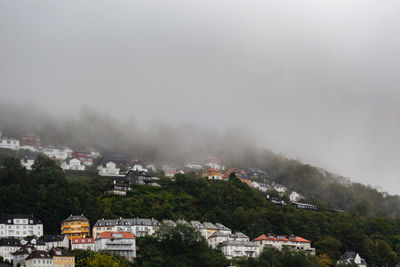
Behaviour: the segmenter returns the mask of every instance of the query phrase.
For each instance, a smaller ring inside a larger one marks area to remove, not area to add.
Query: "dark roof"
[[[33,245],[23,245],[23,246],[13,253],[11,254],[14,255],[29,255],[33,250],[34,252],[35,248]]]
[[[36,219],[33,215],[34,214],[15,214],[13,215],[9,214],[7,215],[2,215],[0,219],[0,223],[5,224],[13,224],[13,219],[29,219],[28,224],[40,224],[42,223],[40,219]],[[11,220],[11,223],[8,222],[8,220]],[[33,220],[33,223],[30,222],[30,220]]]
[[[52,248],[51,250],[50,248],[49,254],[52,256],[56,256],[71,257],[74,255],[69,252],[65,250],[58,248]]]
[[[82,214],[80,215],[71,215],[66,219],[62,222],[75,221],[88,221],[88,219]]]
[[[26,154],[21,157],[21,160],[27,161],[28,160],[36,160],[36,159],[38,155],[37,153],[28,153]]]
[[[0,267],[12,267],[12,265],[6,264],[4,264],[0,263]]]
[[[43,241],[46,243],[50,242],[54,242],[63,241],[65,236],[66,235],[46,235],[45,237],[44,235]]]
[[[24,238],[23,240],[27,241],[27,244],[37,245],[41,246],[45,246],[45,242],[43,240],[35,238]]]
[[[20,247],[21,245],[20,240],[15,238],[1,238],[0,241],[0,246],[5,246]]]
[[[341,257],[341,259],[349,259],[354,260],[357,254],[356,252],[350,251],[346,251]]]
[[[26,260],[33,259],[39,259],[52,258],[46,251],[40,250],[36,250],[32,252],[26,259]]]

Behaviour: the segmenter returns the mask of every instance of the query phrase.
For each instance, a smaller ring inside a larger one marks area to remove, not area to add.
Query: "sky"
[[[0,2],[0,101],[7,104],[34,105],[52,114],[78,115],[82,108],[94,109],[120,120],[134,119],[142,128],[156,120],[173,126],[191,124],[221,132],[234,127],[249,132],[260,146],[268,147],[274,151],[329,170],[392,193],[400,193],[400,143],[399,103],[400,97],[400,1],[347,0],[259,1],[216,0],[188,1],[184,0],[122,1],[87,0],[71,1],[15,1],[5,0]]]

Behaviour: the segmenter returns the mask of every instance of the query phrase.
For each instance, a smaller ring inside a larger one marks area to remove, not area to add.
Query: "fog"
[[[23,130],[46,132],[63,129],[83,132],[82,139],[104,140],[111,126],[125,129],[113,144],[117,146],[121,140],[133,140],[131,149],[139,150],[153,145],[159,157],[181,157],[190,151],[199,151],[198,155],[215,153],[217,143],[226,149],[231,143],[235,151],[264,147],[364,183],[378,186],[393,193],[399,193],[400,126],[399,122],[400,78],[400,2],[359,0],[321,1],[177,1],[44,1],[0,1],[0,89],[1,101],[0,128],[4,133]],[[82,122],[98,119],[105,123],[103,129],[86,129]],[[70,138],[64,131],[63,141]]]

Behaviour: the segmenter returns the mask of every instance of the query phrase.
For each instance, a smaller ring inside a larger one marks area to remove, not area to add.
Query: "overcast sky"
[[[368,184],[377,185],[390,192],[400,193],[400,115],[400,1],[337,0],[333,1],[316,0],[270,1],[263,0],[191,1],[184,0],[148,1],[82,1],[20,1],[2,0],[0,4],[0,89],[1,101],[9,103],[32,103],[52,113],[76,115],[83,106],[106,112],[120,119],[134,118],[144,128],[150,121],[159,120],[174,125],[189,123],[221,131],[234,127],[240,127],[255,135],[259,144],[286,155]]]

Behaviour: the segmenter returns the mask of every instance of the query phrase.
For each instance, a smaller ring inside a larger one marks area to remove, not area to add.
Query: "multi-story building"
[[[129,261],[133,261],[136,256],[136,250],[135,235],[131,233],[125,232],[103,232],[98,234],[95,240],[95,247],[96,251],[107,251],[114,254],[127,258]]]
[[[46,250],[49,250],[54,247],[65,248],[69,248],[69,241],[67,236],[65,235],[45,235],[43,239],[44,242],[46,246]]]
[[[52,257],[48,252],[41,250],[35,250],[25,259],[26,267],[53,267],[53,261]]]
[[[95,250],[95,247],[94,238],[72,238],[71,241],[71,249],[74,250]]]
[[[213,248],[215,249],[216,248],[221,244],[226,241],[240,241],[247,242],[249,241],[249,237],[239,232],[233,234],[226,231],[216,231],[218,232],[214,232],[207,240],[208,245]]]
[[[61,223],[61,234],[67,235],[68,239],[71,240],[71,238],[82,238],[86,237],[91,234],[90,233],[90,224],[88,219],[82,214],[80,215],[71,215]]]
[[[84,165],[88,166],[92,166],[93,164],[93,156],[91,152],[81,151],[76,150],[72,152],[72,157],[75,158],[79,159]]]
[[[68,252],[59,248],[52,248],[51,250],[50,248],[49,255],[52,257],[53,267],[75,267],[75,256]]]
[[[0,148],[14,150],[18,150],[20,146],[20,144],[19,140],[14,138],[1,136],[1,133],[0,135]]]
[[[112,232],[127,232],[132,233],[136,236],[142,237],[147,235],[151,235],[155,233],[160,224],[157,220],[153,219],[148,219],[138,218],[128,219],[120,218],[118,219],[106,219],[98,220],[95,224],[93,228],[93,237],[97,237],[99,233],[111,231]]]
[[[57,160],[64,160],[71,156],[72,154],[72,150],[68,148],[62,147],[55,147],[49,146],[51,147],[47,147],[42,150],[43,153],[50,158]]]
[[[3,259],[11,262],[13,258],[12,252],[13,253],[18,250],[21,246],[20,240],[15,238],[0,238],[0,257],[4,258]]]
[[[17,214],[15,215],[3,215],[0,219],[0,237],[8,237],[23,238],[29,236],[34,236],[41,237],[43,234],[43,225],[41,221],[37,219],[32,215],[27,215]]]
[[[258,245],[252,242],[246,241],[236,241],[228,240],[221,243],[221,249],[226,258],[231,259],[237,257],[257,257],[259,254],[259,250],[260,252]]]
[[[106,189],[105,194],[112,194],[117,195],[126,196],[127,192],[130,191],[131,191],[131,186],[127,183],[123,181],[117,181],[115,178],[113,181],[108,184]]]
[[[41,144],[40,137],[39,137],[35,135],[27,134],[25,135],[21,135],[20,138],[20,146],[29,146],[37,148],[41,147]]]
[[[106,163],[98,166],[97,168],[99,175],[104,176],[118,176],[120,171],[120,168],[117,168],[115,163],[111,161],[110,161]]]
[[[268,235],[263,234],[252,241],[259,245],[261,251],[266,247],[274,248],[280,250],[286,248],[295,251],[302,251],[308,254],[315,255],[315,248],[311,248],[311,241],[298,236],[288,236],[280,235],[266,234]]]
[[[223,180],[227,181],[228,179],[223,178],[223,173],[217,170],[212,168],[208,168],[207,170],[203,171],[202,176],[204,178],[206,178],[210,180]]]
[[[33,245],[23,245],[23,246],[13,253],[12,254],[13,267],[25,267],[26,265],[25,259],[36,249]]]
[[[61,163],[61,168],[65,170],[75,170],[84,171],[85,169],[85,165],[79,159],[75,158],[67,158],[66,160]]]

